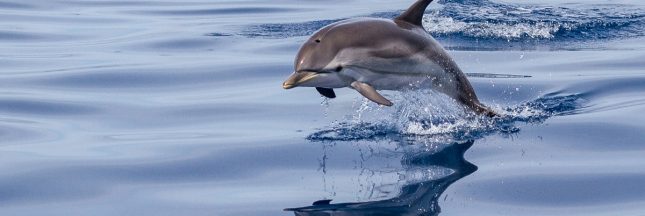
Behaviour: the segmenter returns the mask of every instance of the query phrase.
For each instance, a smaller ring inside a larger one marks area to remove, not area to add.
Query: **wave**
[[[520,39],[552,39],[556,40],[573,39],[577,40],[634,37],[643,36],[645,27],[645,11],[626,5],[574,5],[575,7],[524,5],[501,3],[497,3],[490,1],[444,1],[442,10],[434,11],[424,17],[424,25],[431,32],[439,36],[458,36],[478,38],[495,38],[511,40]]]
[[[519,105],[495,109],[502,117],[490,118],[477,115],[465,109],[454,100],[442,94],[429,90],[419,90],[399,93],[391,96],[398,102],[393,109],[383,109],[366,100],[357,108],[355,113],[348,118],[333,123],[329,126],[311,134],[307,138],[308,140],[322,142],[366,140],[394,140],[405,143],[442,143],[457,142],[475,139],[494,133],[511,134],[521,131],[516,123],[540,123],[553,116],[572,114],[584,105],[585,100],[578,94],[564,95],[557,93],[551,93]]]
[[[552,42],[568,42],[550,45],[564,46],[573,41],[581,42],[597,40],[633,38],[645,36],[645,10],[641,8],[625,5],[596,4],[586,5],[577,4],[564,6],[528,5],[488,1],[464,0],[460,1],[439,1],[440,7],[429,9],[424,17],[424,27],[438,40],[447,43],[449,47],[460,47],[485,46],[491,43],[503,42],[508,43],[513,47],[533,47],[537,44],[542,44]],[[238,34],[247,37],[278,38],[284,38],[310,35],[322,27],[343,19],[321,20],[299,23],[288,23],[266,24],[250,26]],[[368,17],[393,18],[402,11],[371,13]]]

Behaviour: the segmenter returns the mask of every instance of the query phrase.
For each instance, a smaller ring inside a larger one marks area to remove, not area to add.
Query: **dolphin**
[[[333,88],[351,87],[376,104],[392,106],[392,102],[380,94],[377,90],[397,90],[431,88],[447,95],[479,114],[495,116],[495,112],[480,103],[473,88],[463,73],[445,50],[422,26],[422,18],[425,10],[432,0],[419,0],[403,13],[392,20],[376,18],[353,18],[333,23],[317,31],[302,45],[295,58],[294,67],[295,71],[283,84],[284,90],[296,87],[315,87],[320,94],[329,98],[336,98]]]

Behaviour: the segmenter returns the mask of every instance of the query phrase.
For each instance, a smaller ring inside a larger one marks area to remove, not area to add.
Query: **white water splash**
[[[495,38],[516,39],[525,38],[550,39],[555,37],[555,33],[564,29],[571,29],[571,24],[563,24],[547,22],[529,23],[501,23],[479,22],[467,22],[461,21],[448,17],[441,17],[435,14],[426,14],[423,19],[423,24],[429,32],[437,34],[449,34],[460,33],[466,36],[480,38]]]
[[[464,141],[496,132],[505,133],[514,133],[520,130],[514,124],[518,122],[530,123],[535,122],[540,122],[554,115],[569,112],[575,109],[581,98],[575,95],[542,97],[516,106],[494,109],[501,116],[493,118],[478,115],[467,109],[451,98],[443,94],[428,90],[419,90],[403,92],[392,92],[387,96],[395,102],[394,108],[383,108],[365,99],[353,108],[357,111],[347,116],[345,120],[336,121],[327,128],[310,135],[307,139],[322,141],[334,141],[390,138],[395,139],[403,139],[417,143],[421,140],[426,144]]]

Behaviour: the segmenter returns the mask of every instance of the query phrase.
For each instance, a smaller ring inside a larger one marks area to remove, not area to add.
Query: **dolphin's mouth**
[[[307,71],[298,71],[300,72],[295,72],[289,77],[287,79],[283,84],[282,87],[285,89],[290,89],[298,86],[308,81],[309,81],[318,76],[319,73],[315,72]]]

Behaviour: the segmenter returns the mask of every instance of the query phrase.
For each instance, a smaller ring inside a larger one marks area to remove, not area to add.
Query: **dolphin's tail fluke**
[[[473,104],[469,105],[470,108],[477,113],[481,115],[481,114],[485,115],[489,117],[493,117],[500,116],[499,114],[494,111],[490,108],[480,103],[471,103]]]
[[[482,104],[474,93],[474,90],[471,89],[470,93],[465,93],[466,91],[460,92],[463,93],[459,96],[455,97],[456,100],[469,109],[480,115],[485,115],[489,117],[493,117],[500,116],[499,114],[490,108]]]
[[[491,109],[491,108],[486,107],[482,105],[480,105],[480,111],[477,111],[481,114],[484,114],[489,117],[495,117],[499,116],[499,114]]]

